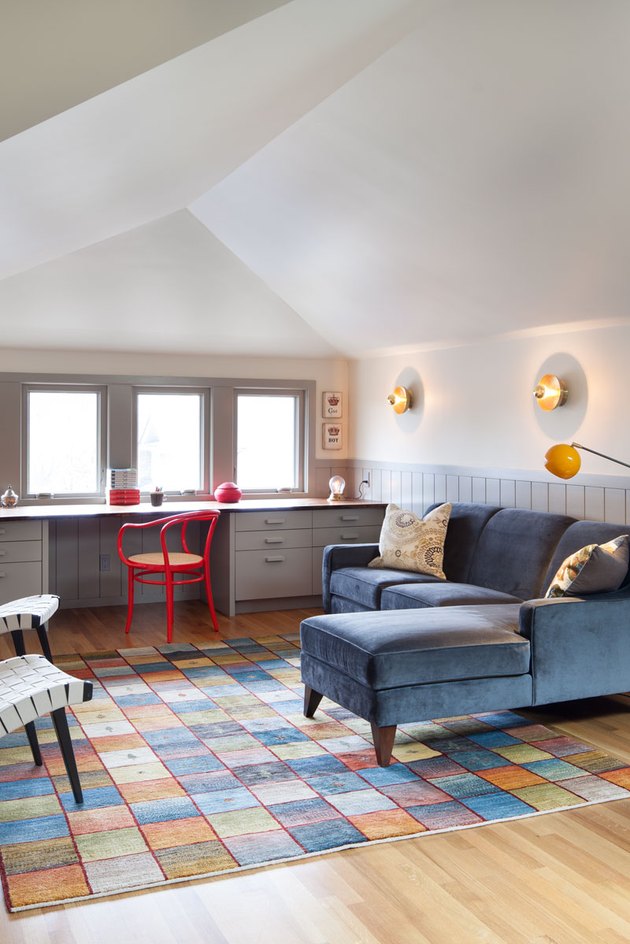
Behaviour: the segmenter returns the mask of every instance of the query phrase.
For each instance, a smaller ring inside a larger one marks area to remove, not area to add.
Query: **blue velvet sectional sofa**
[[[302,622],[302,676],[306,686],[305,712],[310,718],[324,695],[371,723],[377,758],[382,767],[389,763],[398,724],[475,712],[510,709],[621,692],[630,689],[630,578],[615,592],[544,599],[545,591],[563,560],[587,544],[602,544],[629,532],[626,525],[583,520],[555,514],[464,503],[454,503],[444,545],[444,570],[447,580],[393,569],[371,569],[366,564],[379,554],[378,545],[330,546],[325,550],[323,566],[325,615],[308,618]]]

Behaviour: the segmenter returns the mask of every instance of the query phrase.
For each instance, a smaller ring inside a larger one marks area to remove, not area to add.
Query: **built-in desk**
[[[209,501],[167,501],[158,509],[147,503],[130,506],[116,506],[100,504],[19,506],[0,510],[0,603],[30,593],[51,592],[60,594],[61,606],[72,607],[124,604],[126,600],[126,571],[119,562],[116,545],[119,528],[124,521],[140,521],[188,511],[218,509],[221,515],[213,543],[212,579],[216,608],[229,617],[241,612],[319,605],[321,601],[321,564],[324,545],[335,543],[361,543],[378,541],[385,504],[349,500],[331,503],[321,499],[286,498],[280,499],[247,499],[233,505]],[[161,600],[161,589],[143,585],[137,602]],[[199,585],[176,588],[177,599],[198,598]],[[155,541],[155,534],[147,534],[147,541]]]

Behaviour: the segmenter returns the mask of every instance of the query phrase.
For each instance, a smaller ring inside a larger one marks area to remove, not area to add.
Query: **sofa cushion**
[[[627,575],[629,558],[628,535],[623,534],[604,544],[591,544],[585,546],[564,560],[554,577],[545,595],[546,598],[581,595],[614,591],[620,587]]]
[[[391,585],[405,583],[428,582],[436,582],[438,578],[420,574],[385,568],[379,569],[358,566],[341,568],[332,572],[330,580],[330,592],[334,602],[334,597],[342,597],[365,608],[380,609],[382,591]]]
[[[475,557],[468,580],[472,584],[492,588],[509,594],[523,600],[539,597],[548,584],[544,582],[548,567],[561,536],[575,519],[563,515],[520,509],[502,509],[488,521],[478,541]]]
[[[392,586],[383,591],[381,597],[381,609],[399,609],[441,606],[510,603],[521,603],[520,599],[512,595],[488,588],[467,584],[447,581],[430,583]]]
[[[301,623],[301,640],[303,651],[325,665],[332,666],[360,684],[376,689],[458,680],[523,675],[530,671],[530,648],[528,640],[518,634],[519,603],[493,606],[447,607],[424,610],[421,614],[413,610],[399,611],[394,618],[391,612],[331,614],[308,618]]]
[[[371,568],[391,568],[431,575],[441,579],[446,579],[443,570],[444,545],[451,508],[451,503],[445,503],[434,509],[421,518],[411,511],[402,509],[394,503],[387,506],[379,540],[380,555],[367,565]]]

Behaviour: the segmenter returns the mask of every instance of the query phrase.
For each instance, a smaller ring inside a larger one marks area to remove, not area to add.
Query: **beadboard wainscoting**
[[[358,497],[359,482],[367,479],[371,483],[362,496],[368,500],[395,503],[421,514],[433,502],[462,501],[530,509],[565,514],[581,519],[585,518],[620,523],[630,523],[630,477],[579,474],[573,482],[558,481],[543,471],[539,474],[520,470],[474,469],[449,466],[392,465],[364,460],[346,460],[337,466],[327,466],[320,461],[316,470],[318,494],[327,494],[328,478],[337,473],[346,479],[346,497]]]

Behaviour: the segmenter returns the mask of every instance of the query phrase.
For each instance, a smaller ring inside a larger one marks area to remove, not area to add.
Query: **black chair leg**
[[[53,663],[54,661],[52,656],[48,638],[47,628],[46,625],[38,626],[36,630],[43,653],[45,657],[49,662]]]
[[[34,762],[36,766],[42,766],[42,759],[34,722],[30,722],[25,725],[25,729],[33,757]]]
[[[11,635],[13,642],[15,650],[17,656],[22,656],[26,654],[23,634],[22,630],[15,630],[11,631]]]
[[[83,796],[74,754],[74,751],[64,708],[60,708],[51,712],[53,722],[66,769],[71,785],[74,798],[77,803],[83,803]]]

